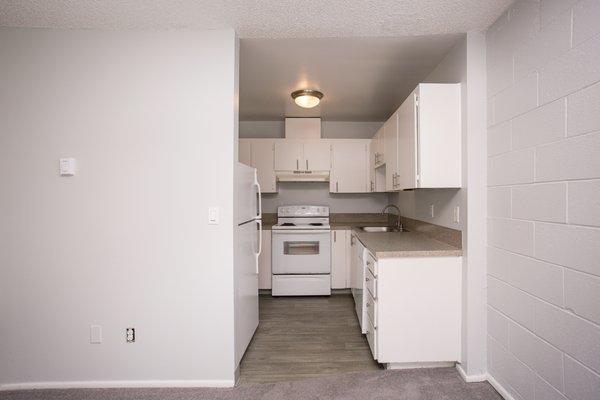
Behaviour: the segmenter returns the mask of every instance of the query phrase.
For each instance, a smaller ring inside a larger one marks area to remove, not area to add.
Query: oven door
[[[329,274],[331,270],[331,239],[330,230],[284,230],[280,231],[274,230],[272,233],[272,270],[273,274]]]

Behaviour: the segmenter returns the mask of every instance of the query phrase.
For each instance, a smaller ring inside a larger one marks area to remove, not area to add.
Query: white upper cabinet
[[[275,145],[275,171],[329,171],[331,162],[330,155],[330,146],[328,142],[318,140],[310,141],[291,140],[290,139],[277,141]]]
[[[331,145],[332,149],[332,166],[330,178],[330,192],[335,193],[362,193],[369,192],[368,173],[368,146],[369,140],[352,140],[344,141],[332,141]]]
[[[417,131],[416,120],[414,116],[416,111],[416,94],[412,93],[402,104],[398,111],[399,124],[398,129],[398,163],[399,177],[397,178],[400,189],[416,188],[416,175],[417,167],[416,160],[417,148],[416,143]]]
[[[386,167],[386,180],[385,187],[386,191],[392,191],[398,188],[397,182],[398,172],[398,110],[385,122],[383,129],[384,129],[385,161]]]
[[[252,141],[251,148],[251,166],[257,169],[258,180],[263,193],[277,193],[276,178],[274,167],[274,140],[268,140],[260,139],[262,140]]]
[[[459,188],[462,184],[461,167],[461,131],[460,84],[420,84],[415,90],[405,101],[399,109],[399,136],[398,155],[399,175],[397,189],[432,188]]]
[[[375,134],[372,140],[371,144],[373,147],[373,164],[375,168],[385,164],[385,148],[383,140],[384,140],[384,127],[382,126]]]
[[[251,166],[251,141],[250,141],[246,139],[240,139],[238,143],[238,161],[246,165]]]
[[[280,140],[275,143],[275,171],[296,171],[303,170],[301,163],[303,160],[303,144],[301,141],[293,140]]]
[[[369,192],[376,192],[376,187],[375,183],[376,179],[376,147],[375,138],[372,138],[369,144],[369,172],[368,170],[369,187],[368,185]]]
[[[303,169],[307,171],[329,171],[331,164],[331,156],[330,143],[321,141],[311,141],[309,142],[305,142],[303,146],[303,164]]]

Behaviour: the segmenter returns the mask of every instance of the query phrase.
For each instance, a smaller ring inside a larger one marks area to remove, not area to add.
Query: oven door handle
[[[332,231],[328,230],[316,230],[312,229],[300,230],[287,230],[289,229],[283,230],[278,230],[276,229],[271,232],[274,234],[279,234],[277,235],[284,234],[320,234],[329,233]]]

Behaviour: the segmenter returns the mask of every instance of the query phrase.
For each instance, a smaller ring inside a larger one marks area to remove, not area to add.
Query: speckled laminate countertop
[[[404,226],[410,231],[406,232],[381,232],[371,233],[360,231],[357,227],[368,226],[382,226],[394,224],[381,218],[381,214],[332,214],[330,224],[331,228],[335,230],[353,230],[366,248],[377,258],[418,257],[462,256],[461,241],[461,232],[452,229],[446,228],[407,218],[403,218]],[[265,214],[263,220],[263,229],[270,230],[277,220],[275,214]]]
[[[355,227],[354,232],[363,245],[378,259],[387,258],[410,257],[437,257],[462,256],[462,249],[455,247],[443,242],[434,239],[422,233],[414,232],[381,232],[373,233],[363,232]]]

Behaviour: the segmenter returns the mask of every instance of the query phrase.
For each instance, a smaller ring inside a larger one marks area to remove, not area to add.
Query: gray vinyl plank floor
[[[260,314],[259,326],[241,363],[239,384],[269,383],[319,377],[326,375],[365,371],[376,371],[381,369],[380,365],[373,360],[366,338],[361,334],[351,294],[337,294],[329,297],[272,297],[268,295],[261,295],[259,300]]]
[[[503,400],[488,382],[476,383],[465,383],[454,368],[445,368],[385,371],[373,360],[366,341],[360,331],[354,312],[352,297],[348,295],[336,295],[328,298],[273,298],[266,296],[260,297],[260,325],[242,362],[240,382],[235,388],[127,388],[105,389],[49,389],[0,392],[0,398],[4,400],[170,400],[273,400],[277,399],[296,400],[313,399],[317,400],[336,399],[361,400],[365,399],[396,400]]]

